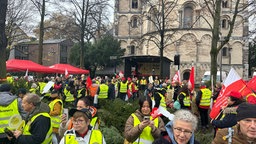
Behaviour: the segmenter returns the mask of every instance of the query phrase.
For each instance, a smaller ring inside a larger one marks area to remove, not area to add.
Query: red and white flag
[[[67,69],[65,69],[65,78],[68,78],[69,74]]]
[[[194,65],[191,69],[190,74],[188,85],[192,86],[190,88],[191,93],[193,91],[194,91],[195,78],[194,77]]]
[[[181,82],[179,69],[175,74],[173,78],[172,79],[172,83],[176,82],[177,80],[180,84]]]
[[[222,88],[219,94],[215,104],[214,104],[210,113],[210,117],[213,119],[217,117],[222,107],[227,105],[227,100],[226,96],[230,91],[234,91],[234,90],[241,93],[244,97],[245,96],[244,93],[245,92],[249,90],[245,83],[233,68],[232,67],[226,79],[223,84]]]
[[[25,78],[28,78],[28,69],[27,69],[25,74]]]
[[[124,74],[121,70],[118,75],[119,75],[120,78],[124,77]]]

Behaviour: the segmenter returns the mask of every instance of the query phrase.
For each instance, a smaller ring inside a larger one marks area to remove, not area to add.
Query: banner
[[[226,95],[231,91],[236,91],[240,92],[243,96],[245,96],[244,93],[248,91],[250,91],[243,80],[241,78],[233,68],[232,67],[226,79],[223,84],[222,88],[219,94],[215,104],[214,104],[210,113],[210,117],[213,119],[217,117],[222,107],[227,105],[227,100]]]
[[[173,78],[172,79],[172,83],[176,82],[177,80],[180,84],[181,82],[179,69],[175,74]]]

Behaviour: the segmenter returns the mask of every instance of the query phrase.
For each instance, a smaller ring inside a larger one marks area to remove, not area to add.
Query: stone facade
[[[195,77],[197,82],[199,82],[205,71],[210,70],[210,61],[211,59],[210,54],[212,35],[210,27],[208,23],[212,24],[213,20],[209,13],[206,9],[202,8],[202,0],[192,0],[194,1],[186,0],[163,0],[165,4],[173,8],[173,9],[168,16],[166,26],[166,37],[169,37],[170,41],[165,43],[167,44],[163,55],[171,60],[173,60],[175,54],[180,54],[180,71],[182,79],[187,79],[190,70],[193,64],[195,68]],[[152,42],[148,40],[151,37],[155,37],[159,38],[157,30],[152,21],[149,21],[146,17],[151,15],[151,13],[158,9],[158,2],[153,0],[156,6],[152,9],[151,5],[145,3],[144,0],[115,0],[115,36],[120,40],[122,48],[126,49],[125,56],[150,55],[159,56],[159,48]],[[231,40],[224,46],[223,51],[219,53],[218,60],[219,67],[222,64],[222,70],[228,72],[232,66],[242,78],[247,79],[248,77],[248,46],[247,41],[245,41],[248,31],[247,19],[244,19],[243,15],[238,14],[236,21],[235,28],[232,34]],[[221,12],[222,16],[220,24],[221,28],[222,38],[227,35],[229,28],[228,22],[232,19],[234,7],[234,2],[231,0],[226,0],[222,2],[222,10]],[[178,66],[171,64],[171,73],[170,77],[173,77]],[[204,18],[199,17],[203,14]]]

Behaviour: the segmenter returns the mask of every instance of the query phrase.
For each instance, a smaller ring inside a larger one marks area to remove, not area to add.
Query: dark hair
[[[235,103],[230,106],[236,106],[244,102],[244,100],[242,99],[237,98],[230,96],[230,100],[234,102]]]
[[[142,96],[139,100],[140,112],[143,106],[143,103],[146,101],[148,101],[151,111],[152,109],[152,101],[150,97],[146,96]]]
[[[178,93],[181,94],[179,93],[184,92],[188,97],[189,93],[189,90],[187,85],[183,85],[180,89]]]
[[[91,98],[91,96],[84,96],[86,97],[82,97],[77,100],[79,100],[83,101],[85,105],[89,106],[93,106],[93,102]]]
[[[159,139],[154,140],[152,144],[173,144],[166,139],[162,137],[161,138],[157,138]]]

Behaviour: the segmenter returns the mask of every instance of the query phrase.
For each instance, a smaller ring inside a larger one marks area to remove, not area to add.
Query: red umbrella
[[[6,68],[8,72],[26,71],[28,70],[30,72],[47,73],[56,73],[56,71],[45,66],[41,65],[29,60],[12,59],[7,61],[6,62]]]
[[[69,64],[56,64],[48,67],[54,70],[59,71],[59,73],[63,73],[64,74],[65,72],[69,74],[89,74],[89,72],[90,71],[79,68],[73,66]]]

